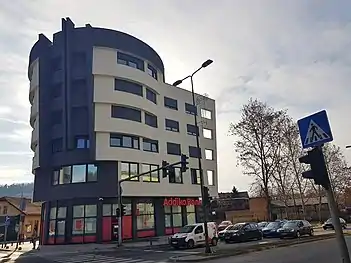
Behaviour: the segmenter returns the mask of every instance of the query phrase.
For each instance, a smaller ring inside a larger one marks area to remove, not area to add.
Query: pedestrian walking
[[[37,235],[37,231],[38,230],[34,229],[31,239],[33,245],[33,249],[36,249]]]

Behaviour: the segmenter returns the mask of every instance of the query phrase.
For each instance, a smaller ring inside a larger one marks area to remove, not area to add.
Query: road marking
[[[55,262],[62,263],[82,263],[80,262],[89,263],[156,263],[156,261],[152,260],[145,260],[141,258],[135,259],[137,258],[127,258],[115,257],[105,256],[93,254],[81,254],[79,255],[71,255],[73,256],[65,255],[57,256],[57,257],[50,255],[52,256],[45,256],[47,257],[40,256],[43,258],[48,259]]]
[[[270,243],[267,241],[263,241],[258,243],[261,245]]]

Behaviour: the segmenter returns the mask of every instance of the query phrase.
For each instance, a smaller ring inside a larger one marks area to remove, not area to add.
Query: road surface
[[[210,261],[212,263],[309,263],[313,262],[324,263],[341,263],[339,251],[335,239],[329,239],[315,242],[300,244],[302,245],[295,245],[290,247],[278,248],[248,254],[239,256],[236,256]],[[347,242],[350,253],[351,253],[351,237],[346,237]]]

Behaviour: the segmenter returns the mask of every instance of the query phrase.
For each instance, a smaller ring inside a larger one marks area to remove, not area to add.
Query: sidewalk
[[[45,254],[51,254],[74,253],[84,252],[99,251],[115,251],[121,249],[128,248],[126,249],[135,248],[153,248],[168,247],[168,236],[159,237],[150,239],[146,239],[135,241],[126,241],[121,245],[123,246],[118,248],[117,243],[101,244],[94,243],[82,244],[53,245],[41,245],[38,250],[35,251],[35,253],[40,255]]]

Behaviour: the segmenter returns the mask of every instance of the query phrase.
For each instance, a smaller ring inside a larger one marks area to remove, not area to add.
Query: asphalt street
[[[78,263],[83,262],[96,263],[100,263],[104,262],[109,263],[115,262],[120,263],[162,263],[167,262],[170,257],[195,254],[199,254],[205,250],[202,247],[189,250],[190,249],[182,249],[176,250],[170,247],[161,249],[156,247],[152,248],[134,247],[123,247],[116,250],[104,251],[87,251],[86,253],[70,252],[64,252],[64,246],[62,246],[62,251],[54,254],[44,254],[40,252],[35,252],[13,255],[15,257],[6,259],[0,262],[35,263]],[[263,245],[268,243],[283,242],[279,239],[264,239],[260,241],[255,241],[230,244],[225,244],[224,242],[220,242],[217,247],[212,248],[215,250],[219,250],[223,247],[232,249],[259,244]],[[248,262],[253,262],[266,263],[263,261],[247,261],[244,258],[244,261],[236,261],[231,263]],[[322,232],[317,231],[316,234],[324,234],[330,232],[320,231]],[[273,262],[269,261],[270,263],[283,262],[278,260],[279,261]],[[298,261],[291,261],[291,263],[300,262]],[[284,254],[280,259],[285,258]],[[297,252],[295,251],[292,255]]]
[[[340,257],[339,250],[336,243],[336,239],[330,239],[316,242],[306,243],[299,245],[290,246],[290,247],[279,248],[246,254],[241,256],[236,256],[210,261],[213,263],[309,263],[313,262],[324,263],[342,263]],[[351,254],[351,236],[346,238],[348,245],[349,251]]]

